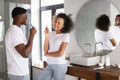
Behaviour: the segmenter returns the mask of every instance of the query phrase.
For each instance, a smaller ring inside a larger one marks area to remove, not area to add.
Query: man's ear
[[[18,15],[17,18],[20,22],[22,18],[22,15]]]

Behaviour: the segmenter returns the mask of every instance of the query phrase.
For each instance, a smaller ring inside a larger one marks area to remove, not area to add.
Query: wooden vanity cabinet
[[[84,66],[72,65],[67,67],[69,68],[68,69],[67,74],[73,76],[81,78],[88,80],[120,80],[120,69],[119,69],[115,67],[109,66],[110,67],[106,67],[102,69],[99,69],[95,70],[93,69],[99,66],[92,66],[88,67]]]

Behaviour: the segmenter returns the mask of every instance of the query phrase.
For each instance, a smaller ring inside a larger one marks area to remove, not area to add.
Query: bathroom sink
[[[74,55],[70,55],[70,63],[80,65],[87,66],[91,66],[95,65],[99,63],[99,58],[101,57],[98,56],[86,54],[78,54]]]

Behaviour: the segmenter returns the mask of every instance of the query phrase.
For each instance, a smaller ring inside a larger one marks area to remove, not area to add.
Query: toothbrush
[[[32,25],[33,24],[29,23],[29,27],[31,30],[32,26]]]
[[[94,68],[94,70],[101,69],[105,68],[103,67],[96,67],[98,68]]]

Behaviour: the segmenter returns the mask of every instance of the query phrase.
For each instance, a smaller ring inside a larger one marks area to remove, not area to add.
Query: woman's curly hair
[[[104,15],[99,16],[96,21],[96,28],[97,28],[103,31],[108,31],[109,30],[110,22],[109,17],[108,16],[104,14]]]
[[[64,26],[61,32],[63,33],[67,33],[71,31],[73,27],[73,22],[70,17],[71,16],[69,16],[64,13],[60,13],[55,17],[58,18],[63,18],[64,20]]]

